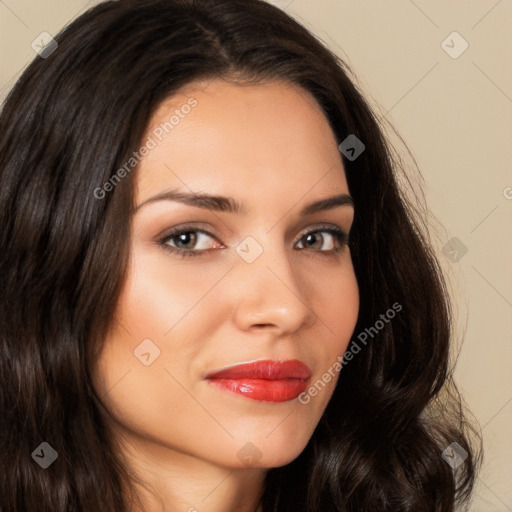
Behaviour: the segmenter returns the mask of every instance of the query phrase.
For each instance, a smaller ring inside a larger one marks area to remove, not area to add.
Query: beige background
[[[284,9],[301,21],[350,64],[367,94],[380,111],[398,130],[411,150],[424,176],[427,199],[433,213],[445,229],[439,231],[438,251],[453,286],[458,316],[457,330],[464,341],[455,373],[460,387],[483,429],[486,457],[470,512],[499,512],[512,511],[512,302],[512,175],[510,162],[512,134],[512,0],[447,1],[443,0],[356,0],[273,0],[274,4]],[[0,0],[0,101],[4,97],[27,63],[36,56],[30,44],[43,31],[55,34],[66,23],[97,2],[73,0]],[[467,248],[467,253],[458,252],[459,261],[451,262],[441,249],[453,237],[457,237]],[[465,40],[469,47],[455,59],[445,49],[455,56],[464,48]],[[454,30],[462,36],[449,36]]]

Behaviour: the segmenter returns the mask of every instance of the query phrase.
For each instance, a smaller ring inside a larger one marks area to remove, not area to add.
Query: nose
[[[314,282],[310,279],[305,280],[298,270],[293,268],[293,264],[283,248],[272,248],[267,245],[260,256],[250,264],[241,258],[237,262],[231,278],[235,280],[236,297],[234,297],[235,308],[235,321],[239,328],[246,331],[261,328],[272,329],[276,335],[295,332],[301,328],[309,327],[314,323],[316,316],[308,302],[308,296],[307,283]]]

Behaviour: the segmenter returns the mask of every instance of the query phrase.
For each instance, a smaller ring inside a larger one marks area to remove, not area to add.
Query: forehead
[[[335,137],[323,112],[311,94],[298,86],[280,82],[269,82],[258,85],[239,85],[216,79],[209,82],[191,84],[160,104],[149,124],[143,141],[151,141],[152,148],[142,160],[137,173],[136,195],[138,202],[167,188],[182,188],[188,191],[202,191],[248,195],[263,194],[278,199],[275,193],[287,189],[297,195],[315,187],[321,191],[348,192],[343,166]]]

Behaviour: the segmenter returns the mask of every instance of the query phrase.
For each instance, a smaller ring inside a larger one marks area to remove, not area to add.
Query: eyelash
[[[174,230],[158,241],[164,249],[183,258],[199,256],[209,251],[210,250],[190,250],[173,247],[167,244],[168,241],[182,234],[191,232],[204,234],[212,238],[216,238],[208,232],[199,228],[190,226],[184,226]],[[321,226],[304,233],[300,236],[299,241],[311,234],[326,232],[334,236],[340,247],[326,251],[316,251],[314,252],[324,253],[328,256],[341,252],[345,246],[350,246],[350,241],[349,237],[345,231],[337,227],[329,226]],[[299,249],[303,250],[304,248]]]

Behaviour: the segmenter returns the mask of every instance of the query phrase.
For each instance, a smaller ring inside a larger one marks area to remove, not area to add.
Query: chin
[[[295,439],[290,435],[286,440],[281,436],[276,436],[272,440],[272,435],[268,438],[255,438],[254,441],[248,441],[242,444],[236,451],[236,458],[231,461],[237,469],[246,468],[267,468],[267,469],[284,466],[290,463],[294,460],[301,454],[308,442],[309,438]]]

